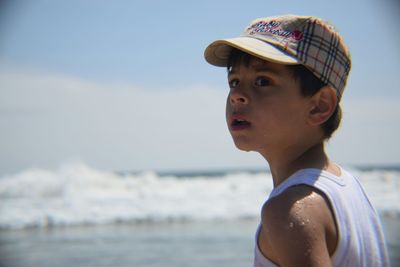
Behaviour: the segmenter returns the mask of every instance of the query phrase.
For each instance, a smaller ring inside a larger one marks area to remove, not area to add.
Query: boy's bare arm
[[[262,251],[267,257],[272,255],[271,259],[281,266],[285,267],[294,266],[332,266],[329,254],[333,254],[336,244],[336,230],[334,220],[327,202],[321,194],[306,186],[296,186],[287,190],[279,196],[272,199],[265,204],[262,211],[262,226],[261,236],[258,242],[264,242],[269,244],[259,244],[261,248],[269,248],[269,251]]]

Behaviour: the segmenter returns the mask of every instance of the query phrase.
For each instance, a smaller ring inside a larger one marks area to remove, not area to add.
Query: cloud
[[[184,88],[144,88],[129,84],[101,84],[66,75],[22,70],[1,69],[0,74],[0,126],[2,130],[0,136],[0,173],[12,172],[31,167],[55,167],[67,160],[80,160],[94,167],[111,170],[174,169],[197,169],[234,167],[265,167],[264,159],[254,153],[239,152],[235,149],[225,125],[224,110],[227,90],[203,85],[191,85]],[[396,98],[356,97],[343,100],[344,117],[342,127],[327,146],[335,161],[346,164],[368,164],[399,163],[398,151],[395,146],[400,135],[399,121],[400,107]]]
[[[201,168],[235,165],[251,165],[253,156],[247,157],[234,149],[225,125],[224,112],[226,91],[199,85],[185,88],[142,88],[129,84],[99,84],[64,75],[25,71],[12,71],[0,70],[0,123],[2,130],[0,141],[2,149],[0,153],[0,169],[4,172],[32,166],[47,167],[55,166],[65,160],[82,160],[96,167],[115,170],[138,169],[178,169]]]
[[[400,164],[400,153],[397,145],[400,134],[400,110],[399,99],[396,97],[387,97],[383,96],[374,96],[343,98],[343,115],[342,126],[329,144],[328,147],[335,159],[341,162],[348,164],[363,165],[396,164]]]

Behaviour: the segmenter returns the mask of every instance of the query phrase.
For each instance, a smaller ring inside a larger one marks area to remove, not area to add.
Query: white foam
[[[225,220],[245,218],[258,218],[260,211],[260,207],[272,188],[272,180],[269,173],[234,173],[212,178],[204,176],[185,178],[179,178],[175,176],[159,176],[153,172],[148,172],[135,175],[119,175],[115,173],[99,171],[80,163],[65,165],[54,171],[38,169],[31,169],[15,175],[0,178],[0,228],[12,228],[43,227],[65,225],[96,224],[123,222],[186,220]],[[358,174],[373,202],[379,210],[392,214],[399,214],[400,208],[398,172],[359,172]]]

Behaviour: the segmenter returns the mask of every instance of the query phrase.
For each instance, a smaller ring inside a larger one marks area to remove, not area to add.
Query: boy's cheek
[[[228,97],[225,108],[225,119],[227,124],[229,125],[229,121],[228,123],[230,112],[231,114],[231,106],[229,101],[229,97]]]

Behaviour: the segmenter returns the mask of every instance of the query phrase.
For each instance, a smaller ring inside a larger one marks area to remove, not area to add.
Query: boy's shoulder
[[[329,163],[325,170],[319,169],[302,169],[294,174],[285,181],[286,185],[283,187],[283,191],[269,198],[262,208],[262,222],[269,224],[273,227],[275,225],[282,227],[286,222],[289,223],[288,227],[295,226],[297,222],[302,227],[307,227],[307,222],[314,223],[314,226],[329,226],[332,222],[335,223],[334,212],[331,203],[326,194],[316,187],[308,183],[297,183],[297,179],[311,175],[314,177],[318,172],[318,177],[321,177],[321,173],[337,178],[339,182],[344,170],[335,163]],[[296,182],[295,184],[291,185],[291,182]]]
[[[262,231],[266,238],[275,249],[281,253],[287,253],[291,255],[280,255],[294,258],[301,259],[307,251],[312,252],[316,255],[320,255],[314,252],[333,254],[336,247],[337,235],[335,221],[328,202],[324,194],[317,189],[306,185],[298,185],[287,189],[277,196],[270,199],[263,205],[262,212]],[[328,246],[328,251],[325,250]]]
[[[288,227],[294,226],[295,222],[304,223],[311,220],[317,221],[324,218],[325,213],[330,211],[329,203],[325,195],[319,189],[306,185],[298,185],[288,188],[280,194],[270,199],[263,205],[262,212],[262,221],[271,224],[279,223],[280,224],[286,221],[289,222]]]

